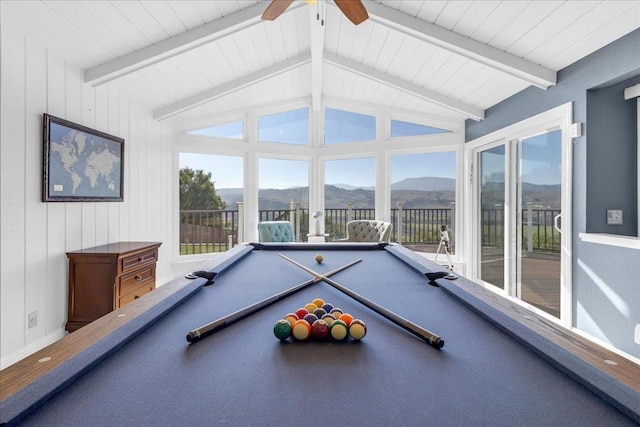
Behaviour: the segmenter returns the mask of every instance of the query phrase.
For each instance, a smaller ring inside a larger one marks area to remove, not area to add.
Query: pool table
[[[9,425],[95,426],[100,425],[237,425],[266,426],[312,425],[329,426],[522,425],[636,425],[640,420],[640,366],[591,342],[458,275],[430,280],[431,274],[446,269],[397,244],[293,244],[243,244],[204,263],[198,270],[214,273],[213,282],[206,287],[207,279],[179,277],[128,305],[105,316],[0,372],[0,421]],[[365,321],[368,333],[362,340],[277,340],[272,330],[275,322],[318,297]],[[315,276],[278,255],[282,254],[321,275],[359,259],[357,263],[330,276],[332,280],[351,292],[441,337],[445,346],[437,349],[398,323],[323,281],[313,282]],[[187,333],[220,318],[226,321],[215,333],[189,344]],[[325,257],[321,264],[314,259],[319,252]],[[246,313],[245,308],[260,305],[253,313]],[[300,288],[286,296],[284,291],[296,286]]]

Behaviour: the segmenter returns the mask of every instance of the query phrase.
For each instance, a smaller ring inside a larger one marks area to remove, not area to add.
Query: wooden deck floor
[[[527,253],[522,257],[521,299],[557,317],[560,317],[560,254],[532,253]],[[483,253],[482,264],[482,279],[504,289],[504,258],[499,254]]]
[[[522,276],[521,299],[557,317],[560,317],[560,253],[554,253],[526,252],[522,259]],[[484,281],[495,285],[500,288],[504,289],[504,257],[500,250],[493,247],[485,247],[482,254],[481,277]],[[407,245],[408,248],[419,252],[436,253],[438,245]],[[438,263],[443,265],[447,263],[446,255],[442,251],[438,258]],[[455,248],[451,247],[453,256]]]

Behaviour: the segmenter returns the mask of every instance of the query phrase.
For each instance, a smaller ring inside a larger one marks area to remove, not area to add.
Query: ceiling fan
[[[334,0],[335,3],[342,12],[353,24],[357,25],[368,19],[368,14],[361,0]],[[262,15],[262,19],[272,21],[279,17],[289,6],[295,0],[272,0],[270,4]],[[317,0],[304,0],[306,3],[315,4]]]

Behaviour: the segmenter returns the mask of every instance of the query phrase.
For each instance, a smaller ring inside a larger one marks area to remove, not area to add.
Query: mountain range
[[[455,179],[435,177],[421,177],[417,178],[408,178],[391,184],[391,205],[395,208],[398,202],[402,203],[404,208],[450,208],[455,199]],[[346,208],[348,202],[352,203],[354,208],[367,209],[375,207],[375,193],[373,187],[358,187],[346,184],[325,185],[325,209],[337,209]],[[294,187],[285,189],[259,189],[259,205],[261,210],[289,209],[290,201],[303,201],[303,209],[308,207],[308,187]],[[539,204],[552,206],[556,205],[559,198],[559,186],[541,185],[527,183],[523,187],[526,201],[534,201]],[[235,209],[236,203],[243,199],[243,190],[239,188],[222,188],[216,190],[229,209]],[[491,191],[495,193],[491,204],[497,203],[500,193],[496,188]]]

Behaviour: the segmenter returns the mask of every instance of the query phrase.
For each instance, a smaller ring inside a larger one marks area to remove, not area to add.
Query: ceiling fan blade
[[[272,0],[271,4],[267,8],[263,14],[261,19],[272,21],[279,17],[289,6],[295,0]]]
[[[333,0],[342,12],[353,24],[357,25],[363,22],[369,18],[368,14],[364,6],[360,0]]]

